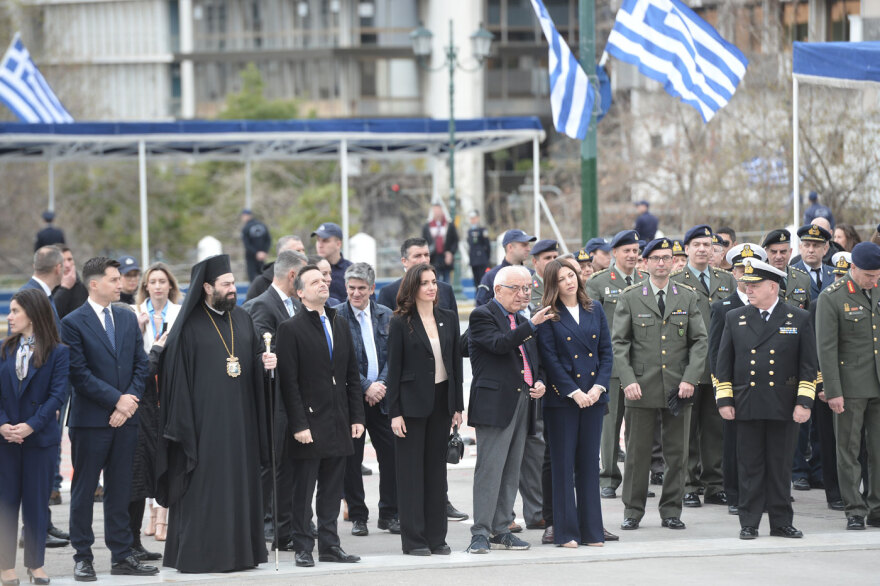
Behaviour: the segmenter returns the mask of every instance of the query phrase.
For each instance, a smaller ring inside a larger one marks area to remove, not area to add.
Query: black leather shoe
[[[142,544],[132,547],[132,554],[140,561],[154,561],[162,559],[162,554],[157,552],[151,552],[145,549]]]
[[[727,494],[723,490],[707,496],[704,499],[705,504],[724,505],[728,504]]]
[[[70,538],[69,533],[65,532],[58,528],[53,525],[50,525],[47,531],[48,534],[58,539],[65,540],[69,540]]]
[[[793,490],[806,491],[810,490],[810,484],[808,480],[804,478],[800,478],[792,481],[792,486]]]
[[[342,548],[338,546],[331,546],[328,550],[319,554],[319,561],[324,562],[349,563],[354,563],[359,562],[361,558],[359,556],[348,554],[342,550]]]
[[[854,515],[847,518],[847,522],[846,527],[847,530],[865,530],[865,520],[863,516]]]
[[[615,489],[609,487],[605,487],[600,489],[600,497],[606,499],[611,499],[616,498],[616,494]]]
[[[284,543],[277,547],[279,551],[285,551],[289,552],[291,551],[295,551],[295,547],[294,542],[291,540]],[[270,551],[274,551],[276,548],[276,544],[274,540],[270,547]]]
[[[65,539],[60,539],[53,536],[47,533],[45,546],[48,548],[56,548],[65,547],[69,545],[69,540]]]
[[[747,527],[742,527],[739,536],[740,539],[745,540],[750,540],[757,539],[759,534],[757,528],[753,527],[745,526]]]
[[[451,555],[451,548],[447,544],[443,544],[436,547],[431,548],[430,552],[434,555]]]
[[[112,564],[111,569],[111,575],[122,575],[149,576],[156,575],[160,572],[157,567],[150,565],[142,564],[135,555],[130,555],[122,561]]]
[[[728,505],[728,513],[731,515],[738,515],[738,506],[736,505]]]
[[[703,496],[705,493],[705,487],[701,486],[696,491],[698,495]]]
[[[350,533],[354,536],[368,536],[369,532],[366,522],[359,520],[354,520],[352,528]]]
[[[533,530],[544,530],[546,526],[546,521],[542,519],[537,522],[533,523],[526,523],[526,529]]]
[[[670,517],[663,519],[661,525],[664,527],[677,530],[685,529],[686,525],[677,517]]]
[[[684,495],[683,500],[683,506],[688,507],[694,508],[702,506],[699,496],[696,492],[689,492]]]
[[[603,527],[604,537],[604,538],[606,542],[613,541],[619,541],[620,537],[616,535],[611,533],[605,529]]]
[[[793,538],[802,538],[803,534],[801,531],[790,525],[771,529],[770,534],[772,536],[778,537]]]
[[[28,568],[27,571],[28,578],[30,583],[39,586],[46,586],[50,584],[51,580],[47,577],[39,577],[35,576],[30,568]],[[17,584],[18,580],[13,581]],[[9,583],[8,582],[4,582],[4,585]]]
[[[450,503],[452,502],[447,501],[446,506],[446,511],[447,519],[451,521],[461,521],[469,519],[469,515],[458,510]]]
[[[408,551],[404,551],[404,555],[421,556],[426,557],[431,555],[432,551],[428,548],[415,548]]]
[[[845,505],[842,499],[838,499],[830,502],[827,505],[829,509],[837,511],[841,511],[845,510]]]
[[[361,472],[362,476],[369,476],[373,474],[373,471],[369,468],[361,464]]]
[[[621,525],[621,530],[635,530],[639,528],[639,521],[634,518],[625,518]]]
[[[300,551],[295,553],[295,565],[299,567],[313,567],[315,564],[312,554],[309,552],[304,551]]]
[[[393,534],[401,534],[400,524],[399,520],[395,518],[385,519],[379,518],[377,525],[378,529],[382,530],[386,530]]]
[[[549,525],[544,531],[541,538],[541,544],[553,544],[554,540],[554,534],[553,525]]]
[[[96,581],[97,577],[92,564],[91,560],[83,560],[75,563],[74,576],[75,581]]]
[[[662,485],[663,483],[664,476],[663,472],[652,472],[650,475],[650,484],[655,485]]]

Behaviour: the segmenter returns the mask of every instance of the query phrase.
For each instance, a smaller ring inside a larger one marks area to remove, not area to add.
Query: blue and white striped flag
[[[573,138],[582,140],[586,138],[593,111],[595,92],[586,74],[571,52],[566,42],[560,36],[550,16],[541,0],[531,0],[549,46],[549,71],[551,96],[551,108],[554,125],[556,130]]]
[[[719,33],[679,0],[624,0],[606,45],[606,51],[618,59],[638,66],[639,71],[648,77],[662,83],[669,94],[696,108],[706,123],[731,99],[746,71],[748,61],[739,49],[722,38]]]
[[[0,99],[22,122],[35,123],[68,123],[74,121],[55,95],[42,75],[37,68],[23,44],[18,32],[0,63]]]

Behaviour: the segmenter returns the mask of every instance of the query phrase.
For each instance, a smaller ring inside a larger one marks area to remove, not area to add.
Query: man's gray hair
[[[274,265],[274,274],[275,278],[280,278],[286,276],[292,270],[298,271],[309,262],[307,258],[303,253],[290,250],[284,250],[278,254],[277,258]]]
[[[525,266],[521,265],[511,265],[501,268],[496,274],[493,284],[493,288],[499,285],[506,285],[510,277],[516,274],[523,277],[528,281],[531,282],[531,274]]]
[[[359,262],[353,264],[347,268],[344,275],[344,279],[347,284],[350,279],[358,279],[366,282],[368,287],[372,287],[375,283],[375,272],[373,268],[370,264],[363,262]]]
[[[302,239],[298,236],[294,235],[286,235],[281,237],[277,240],[276,247],[276,254],[280,254],[290,242],[298,242],[302,243]]]
[[[33,262],[34,273],[37,275],[44,275],[52,273],[57,265],[62,264],[64,260],[63,255],[60,249],[53,245],[42,247],[35,252]]]

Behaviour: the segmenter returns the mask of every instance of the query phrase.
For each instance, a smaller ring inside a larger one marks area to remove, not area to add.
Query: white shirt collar
[[[743,292],[737,287],[736,292],[737,290],[737,293],[744,305],[748,306],[750,303],[746,294]]]
[[[90,297],[86,300],[97,316],[101,324],[104,325],[104,312],[105,306],[99,304]],[[111,308],[110,315],[113,321],[113,313]],[[105,307],[111,307],[109,305]]]
[[[349,304],[355,316],[359,318],[361,311],[365,312],[365,317],[369,320],[371,319],[370,304],[368,303],[365,309],[361,310],[355,307],[349,302]]]
[[[44,281],[35,276],[32,276],[32,279],[38,283],[41,287],[47,296],[51,296],[52,292],[52,291]]]
[[[775,308],[779,302],[778,296],[776,300],[771,307],[766,310],[760,310],[759,308],[759,313],[763,311],[768,311],[771,316]]]
[[[273,282],[271,286],[278,294],[283,302],[287,302],[285,301],[290,297],[286,294]]]

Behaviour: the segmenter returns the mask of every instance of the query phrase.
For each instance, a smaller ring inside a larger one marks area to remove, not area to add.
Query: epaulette
[[[622,291],[621,289],[621,294],[633,289],[635,289],[643,286],[643,284],[639,283],[635,283],[635,284],[625,287]]]
[[[801,268],[790,265],[789,264],[789,269],[793,271],[800,272],[805,275],[809,277],[809,273],[802,269]]]
[[[680,268],[682,269],[679,269],[670,274],[670,278],[678,275],[684,272],[684,268]]]
[[[693,292],[697,291],[696,290],[694,286],[683,283],[677,283],[676,285],[684,288]]]
[[[732,275],[732,272],[728,270],[721,267],[713,267],[713,271],[717,273],[718,272],[730,274]]]
[[[830,291],[835,291],[841,287],[843,287],[844,282],[848,280],[842,278],[832,283],[825,288],[822,292],[823,293],[827,291],[832,292]]]
[[[594,278],[610,271],[610,266],[609,268],[603,269],[592,274],[591,278]]]

